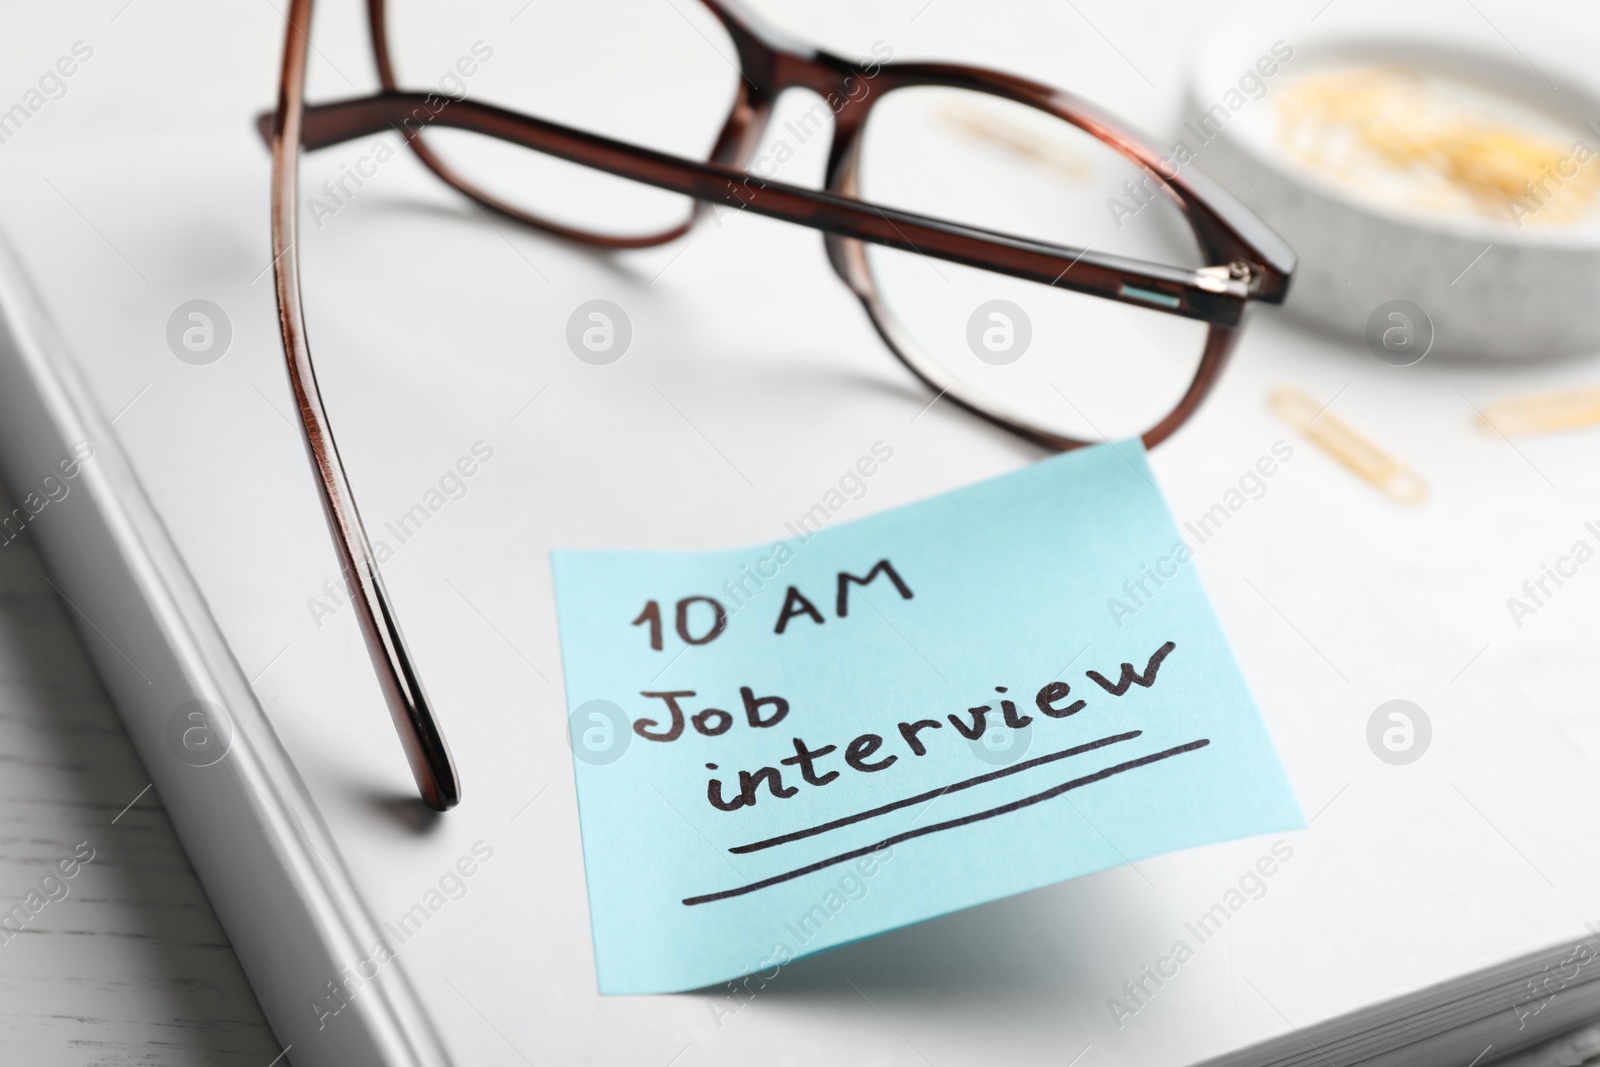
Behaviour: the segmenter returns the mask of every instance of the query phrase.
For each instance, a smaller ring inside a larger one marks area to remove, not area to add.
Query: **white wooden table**
[[[0,550],[0,1063],[20,1065],[267,1065],[280,1054],[227,940],[82,649],[71,620],[25,536]],[[59,863],[65,860],[74,876],[62,879]]]

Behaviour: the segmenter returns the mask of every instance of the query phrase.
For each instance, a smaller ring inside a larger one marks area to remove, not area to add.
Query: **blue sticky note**
[[[960,909],[1176,849],[1304,825],[1284,771],[1138,442],[1082,449],[979,484],[855,521],[795,528],[792,539],[753,548],[710,552],[556,551],[553,564],[598,977],[602,993],[635,994],[684,991],[781,966],[794,958]]]

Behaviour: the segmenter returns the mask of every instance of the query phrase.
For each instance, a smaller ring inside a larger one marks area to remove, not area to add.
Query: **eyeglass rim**
[[[834,234],[823,235],[833,268],[858,298],[879,335],[896,359],[940,398],[948,398],[964,410],[1041,447],[1058,452],[1109,442],[1111,437],[1080,438],[1057,433],[1040,424],[1012,414],[1005,402],[961,381],[913,337],[884,299],[862,242]],[[1240,338],[1244,324],[1242,319],[1228,324],[1209,322],[1194,371],[1181,395],[1159,420],[1138,435],[1146,449],[1153,449],[1181,428],[1199,407],[1218,380]],[[828,190],[848,194],[859,191],[860,142],[871,116],[870,109],[851,126],[835,134],[846,138],[837,154],[837,164],[827,175]],[[1185,213],[1185,220],[1202,252],[1215,259],[1217,244],[1208,239]],[[893,84],[876,95],[880,101],[898,90],[922,88],[932,84],[943,88],[946,83],[917,80]],[[1028,107],[1034,103],[1006,95],[999,97]],[[984,92],[963,85],[962,91]],[[1293,269],[1292,250],[1289,269]]]

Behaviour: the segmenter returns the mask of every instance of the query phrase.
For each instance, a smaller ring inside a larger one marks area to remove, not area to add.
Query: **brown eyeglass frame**
[[[652,247],[680,238],[713,204],[748,211],[821,230],[831,264],[862,303],[892,353],[932,390],[996,425],[1053,451],[1090,443],[1059,436],[996,412],[922,355],[898,330],[872,285],[862,242],[869,242],[1208,323],[1208,336],[1195,377],[1176,407],[1141,439],[1151,448],[1178,430],[1205,398],[1234,348],[1248,302],[1282,303],[1296,262],[1292,249],[1256,216],[1199,172],[1165,174],[1162,153],[1153,143],[1079,97],[1019,77],[967,66],[925,63],[857,64],[790,40],[726,0],[698,0],[717,17],[734,43],[742,67],[736,99],[707,162],[677,157],[466,99],[400,90],[390,58],[385,0],[366,0],[381,93],[307,107],[304,90],[313,0],[290,0],[277,107],[258,122],[272,150],[272,236],[277,302],[289,378],[335,545],[371,658],[422,799],[441,812],[460,802],[458,775],[389,601],[337,449],[309,351],[302,307],[297,242],[299,149],[313,150],[392,130],[399,132],[422,164],[484,208],[567,239],[613,249]],[[1145,171],[1186,214],[1208,267],[1192,271],[1043,242],[872,204],[854,197],[861,136],[872,105],[888,92],[911,86],[944,86],[1002,97],[1058,117],[1110,145]],[[696,206],[684,224],[642,237],[624,238],[574,229],[527,213],[474,185],[447,165],[421,136],[430,125],[474,132],[692,198]],[[838,102],[823,191],[767,180],[745,172],[780,93],[801,87]],[[851,87],[864,79],[874,90],[858,95]]]

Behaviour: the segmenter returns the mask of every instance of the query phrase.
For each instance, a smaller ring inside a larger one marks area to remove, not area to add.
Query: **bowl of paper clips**
[[[1518,362],[1600,348],[1600,316],[1593,311],[1593,294],[1600,291],[1600,77],[1592,60],[1594,46],[1572,32],[1528,34],[1515,45],[1484,23],[1397,14],[1375,29],[1371,20],[1345,30],[1334,17],[1266,35],[1260,25],[1231,21],[1202,42],[1189,76],[1185,119],[1173,147],[1178,166],[1192,160],[1260,214],[1297,249],[1301,264],[1286,309],[1304,322],[1387,349],[1400,364],[1428,355]]]

